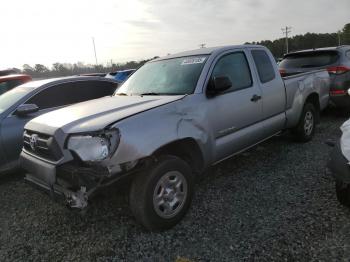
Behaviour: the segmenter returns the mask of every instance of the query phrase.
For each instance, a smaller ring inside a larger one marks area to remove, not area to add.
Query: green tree
[[[54,63],[52,66],[53,71],[59,71],[60,65],[60,63]]]
[[[34,71],[39,74],[45,73],[49,71],[47,67],[41,64],[36,64],[34,68]]]
[[[23,67],[23,72],[27,74],[32,75],[34,71],[33,66],[32,68],[29,64],[25,64],[21,67]]]
[[[350,23],[349,23],[345,25],[341,33],[341,43],[344,44],[350,45]]]

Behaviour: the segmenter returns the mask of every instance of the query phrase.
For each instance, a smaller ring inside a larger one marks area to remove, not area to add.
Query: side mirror
[[[36,112],[40,109],[39,108],[37,105],[33,104],[23,104],[19,106],[15,112],[16,115],[21,116],[25,116],[32,113]]]
[[[232,87],[232,83],[229,77],[227,76],[216,76],[218,77],[214,77],[211,81],[210,88],[209,86],[208,91],[210,95],[214,95],[218,93],[220,93],[227,90]]]

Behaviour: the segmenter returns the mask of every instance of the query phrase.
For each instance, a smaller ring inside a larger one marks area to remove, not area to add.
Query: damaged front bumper
[[[78,190],[75,191],[65,187],[65,186],[58,183],[56,166],[50,163],[45,162],[30,155],[26,153],[22,152],[20,158],[20,165],[28,172],[25,176],[25,181],[49,193],[53,197],[57,196],[65,198],[66,202],[69,207],[74,208],[82,209],[87,207],[90,193],[86,191],[86,187],[82,187]]]
[[[25,152],[22,152],[20,158],[21,167],[27,171],[25,178],[25,181],[49,193],[53,197],[58,196],[65,199],[66,205],[71,208],[82,209],[86,208],[90,199],[101,188],[111,185],[134,172],[133,170],[127,170],[114,175],[110,174],[107,168],[100,166],[88,166],[86,167],[67,163],[57,167],[56,165],[37,158]]]

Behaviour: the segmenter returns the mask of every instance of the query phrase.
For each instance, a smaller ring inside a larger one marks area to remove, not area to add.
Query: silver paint
[[[198,50],[171,56],[176,57],[191,55],[209,54],[202,71],[193,94],[178,96],[121,96],[105,98],[82,103],[55,111],[41,116],[28,123],[25,128],[34,131],[54,135],[63,152],[64,157],[54,165],[70,162],[74,158],[64,145],[68,136],[72,134],[99,131],[106,128],[117,128],[120,132],[120,143],[116,151],[109,159],[102,161],[101,165],[107,167],[112,175],[121,172],[123,164],[133,163],[153,155],[158,149],[170,143],[184,139],[190,139],[196,142],[201,152],[204,163],[204,168],[216,163],[230,156],[238,153],[288,128],[295,127],[300,118],[303,107],[307,98],[312,94],[318,95],[321,110],[328,106],[329,78],[327,71],[316,71],[282,79],[272,55],[265,47],[245,45]],[[211,97],[206,96],[206,88],[216,61],[222,56],[237,51],[243,51],[246,55],[252,72],[253,84],[248,88]],[[251,53],[253,49],[266,50],[274,66],[276,78],[272,81],[264,84],[260,83]],[[256,102],[249,101],[253,95],[258,95],[263,98]],[[22,157],[26,157],[27,152],[22,152]]]

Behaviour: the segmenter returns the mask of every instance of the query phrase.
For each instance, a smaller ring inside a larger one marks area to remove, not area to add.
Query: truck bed
[[[303,95],[304,90],[314,89],[319,95],[320,106],[320,110],[324,110],[328,106],[329,98],[329,75],[327,70],[317,70],[294,75],[285,77],[282,78],[285,86],[286,92],[286,110],[287,120],[293,124],[295,123],[295,119],[292,116],[296,108],[301,108],[294,105],[297,103],[301,103]]]

